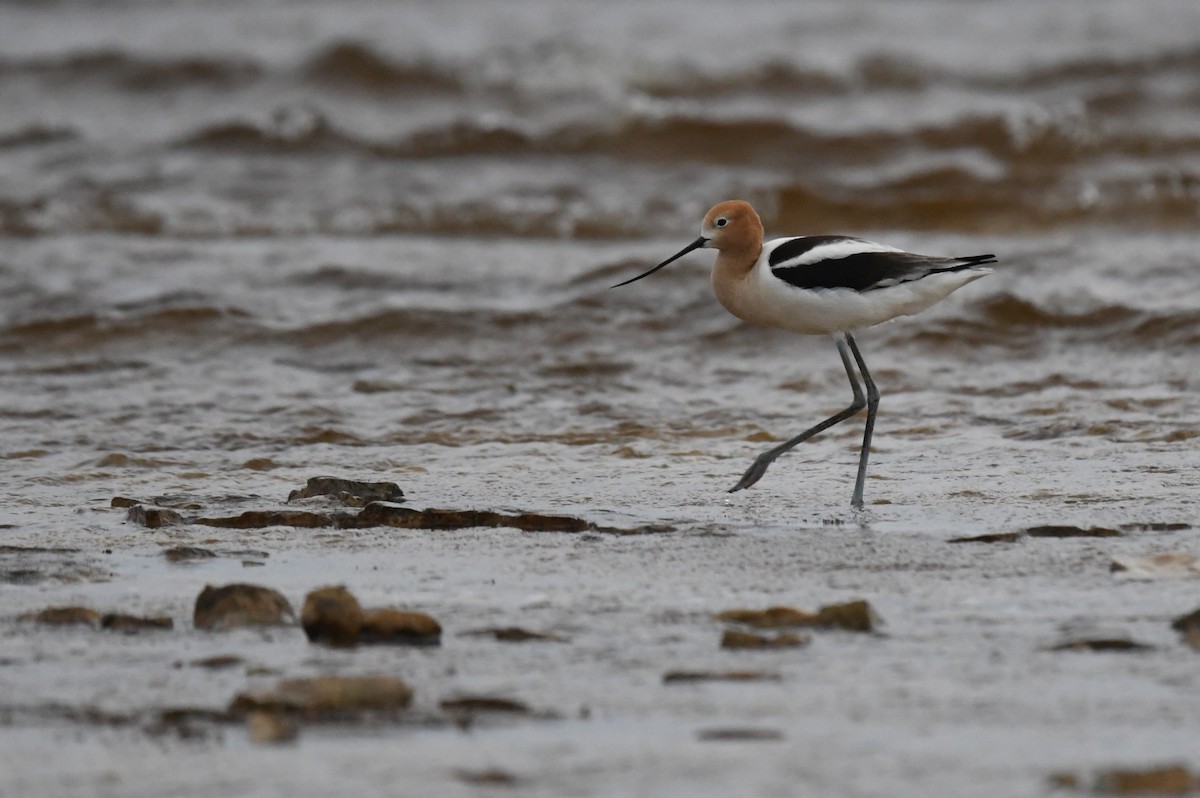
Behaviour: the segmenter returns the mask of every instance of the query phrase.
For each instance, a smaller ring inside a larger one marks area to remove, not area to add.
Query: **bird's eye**
[[[723,227],[727,225],[727,218],[720,218],[716,220],[715,225],[717,227]]]

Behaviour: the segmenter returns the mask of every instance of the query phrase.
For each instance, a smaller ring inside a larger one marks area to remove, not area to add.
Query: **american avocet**
[[[719,250],[710,280],[719,302],[735,316],[752,323],[808,334],[833,334],[855,397],[849,407],[759,456],[729,493],[755,485],[773,461],[797,445],[866,408],[867,418],[851,506],[862,507],[863,489],[879,394],[851,332],[925,310],[957,289],[992,272],[984,265],[997,262],[993,254],[958,257],[925,256],[851,237],[824,235],[789,237],[763,241],[764,228],[758,215],[748,202],[736,200],[719,203],[708,211],[702,223],[701,236],[675,255],[646,272],[612,287],[619,287],[647,277],[695,249],[706,247]],[[855,374],[852,357],[866,386],[866,396]]]

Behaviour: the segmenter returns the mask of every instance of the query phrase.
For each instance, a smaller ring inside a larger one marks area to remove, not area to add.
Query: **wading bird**
[[[733,200],[716,204],[704,217],[700,237],[673,256],[644,273],[612,287],[620,287],[649,276],[697,248],[713,248],[719,252],[710,277],[716,297],[728,311],[747,322],[807,334],[832,334],[853,391],[853,401],[847,408],[759,456],[729,493],[753,486],[779,456],[826,429],[868,409],[852,504],[861,508],[870,445],[880,396],[852,333],[900,316],[918,314],[963,286],[992,272],[986,265],[997,262],[993,254],[958,257],[923,256],[852,237],[827,235],[801,236],[763,240],[764,229],[756,211],[748,202]],[[865,394],[855,372],[855,363],[867,390]]]

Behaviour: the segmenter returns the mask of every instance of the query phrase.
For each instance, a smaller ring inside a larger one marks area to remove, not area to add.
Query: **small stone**
[[[117,496],[119,497],[113,497],[109,505],[114,508],[129,508],[143,503],[142,501],[131,498]]]
[[[442,631],[440,624],[432,617],[423,613],[402,611],[388,608],[366,610],[362,620],[360,640],[364,643],[415,645],[439,645]]]
[[[356,598],[343,586],[331,586],[312,591],[306,596],[301,615],[301,623],[310,642],[326,644],[339,647],[357,646],[365,619],[365,613]]]
[[[147,618],[118,613],[108,613],[102,616],[100,624],[102,628],[131,633],[147,630],[166,630],[173,629],[173,619],[169,617],[159,617]]]
[[[412,700],[412,690],[406,683],[392,676],[376,675],[350,677],[327,675],[318,677],[286,680],[279,683],[275,688],[259,694],[239,694],[232,703],[229,711],[237,715],[247,715],[252,711],[280,712],[312,719],[331,719],[356,718],[368,712],[390,712],[406,708]]]
[[[64,606],[62,607],[51,607],[32,614],[21,616],[21,620],[31,620],[38,623],[49,625],[72,625],[81,624],[95,627],[100,625],[102,614],[92,609],[81,606]]]
[[[170,562],[182,562],[216,558],[216,553],[208,549],[190,546],[177,546],[163,550],[162,555]]]
[[[285,716],[273,712],[253,711],[246,716],[247,732],[251,741],[260,744],[274,744],[294,741],[298,734],[298,727],[294,722]]]
[[[127,520],[152,529],[184,524],[183,516],[175,510],[163,508],[146,507],[140,503],[130,507],[127,514]]]
[[[197,598],[194,609],[193,622],[196,629],[222,631],[245,626],[282,625],[294,623],[294,613],[287,599],[276,590],[255,585],[237,583],[219,587],[206,585]]]
[[[761,635],[735,630],[727,630],[723,635],[720,644],[722,648],[733,649],[756,649],[801,647],[807,645],[811,640],[810,636],[791,633],[782,633],[774,637]]]
[[[1134,770],[1116,769],[1100,773],[1096,781],[1095,792],[1112,795],[1186,795],[1200,788],[1200,778],[1192,774],[1185,766],[1177,765],[1145,770]]]

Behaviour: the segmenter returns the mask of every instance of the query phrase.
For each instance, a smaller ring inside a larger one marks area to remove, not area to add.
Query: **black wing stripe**
[[[847,242],[857,242],[861,240],[850,237],[834,235],[816,235],[793,238],[780,244],[770,253],[769,266],[774,269],[788,261],[801,256],[821,246]]]
[[[973,256],[962,258],[937,258],[902,252],[868,252],[849,255],[845,257],[820,261],[812,264],[774,269],[773,274],[780,279],[798,288],[811,289],[846,289],[863,292],[916,280],[935,272],[956,271],[996,261],[992,255]]]

